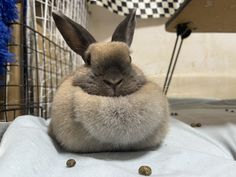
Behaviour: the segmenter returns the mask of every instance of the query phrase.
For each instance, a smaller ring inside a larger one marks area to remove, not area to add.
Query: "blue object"
[[[7,46],[11,38],[11,30],[9,26],[11,22],[12,22],[17,19],[18,15],[17,16],[16,0],[1,0],[0,3],[0,74],[1,76],[4,72],[4,64],[8,63],[9,62],[13,62],[14,60],[14,55],[8,51],[8,46]]]

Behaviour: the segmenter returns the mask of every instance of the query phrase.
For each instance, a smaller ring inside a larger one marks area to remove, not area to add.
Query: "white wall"
[[[214,98],[225,99],[231,99],[236,98],[236,34],[192,34],[184,43],[180,54],[172,84],[170,89],[169,96],[174,97]],[[133,52],[132,56],[133,62],[139,66],[148,75],[154,75],[160,79],[157,79],[161,86],[165,76],[173,48],[176,36],[175,34],[166,32],[164,25],[167,19],[156,19],[142,20],[138,19],[134,39],[131,48]],[[89,22],[88,27],[90,31],[98,41],[109,41],[113,31],[118,24],[124,17],[114,14],[103,8],[91,5],[90,8]]]

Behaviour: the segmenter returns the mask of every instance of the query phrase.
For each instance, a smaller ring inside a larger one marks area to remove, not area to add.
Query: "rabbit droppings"
[[[129,47],[131,44],[135,27],[135,9],[116,27],[111,42],[97,42],[91,34],[81,26],[59,12],[54,12],[53,17],[57,27],[66,41],[70,48],[80,55],[86,64],[79,67],[76,71],[65,79],[60,85],[55,95],[51,112],[51,120],[49,128],[49,133],[65,150],[73,152],[91,152],[114,151],[126,151],[139,150],[158,146],[166,135],[168,128],[169,117],[168,104],[167,100],[159,86],[145,77],[141,70],[131,63]]]

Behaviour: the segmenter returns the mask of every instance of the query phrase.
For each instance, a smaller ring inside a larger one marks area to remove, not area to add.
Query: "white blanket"
[[[41,118],[30,116],[20,116],[10,126],[3,137],[0,148],[0,177],[136,177],[140,176],[138,173],[138,168],[143,165],[147,165],[152,167],[152,177],[212,177],[236,177],[236,163],[230,149],[219,142],[207,136],[205,133],[193,128],[186,124],[175,119],[171,119],[171,125],[169,133],[162,145],[158,148],[140,152],[105,153],[85,154],[79,154],[63,152],[53,141],[47,134],[47,130],[48,122]],[[77,162],[75,166],[71,168],[67,168],[65,164],[69,158],[74,158]],[[232,125],[228,125],[232,130]],[[236,135],[236,126],[234,132]]]

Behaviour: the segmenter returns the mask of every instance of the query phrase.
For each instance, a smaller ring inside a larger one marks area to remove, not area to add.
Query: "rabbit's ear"
[[[112,37],[112,41],[119,41],[124,42],[129,46],[131,45],[133,38],[133,36],[135,28],[136,20],[135,22],[136,9],[134,9],[122,22],[118,25],[114,32]]]
[[[85,52],[90,44],[91,44],[97,41],[94,38],[85,28],[71,20],[71,19],[64,15],[60,12],[53,12],[52,14],[56,25],[66,42],[72,50],[79,54],[84,60],[86,64],[87,62],[85,56]]]

